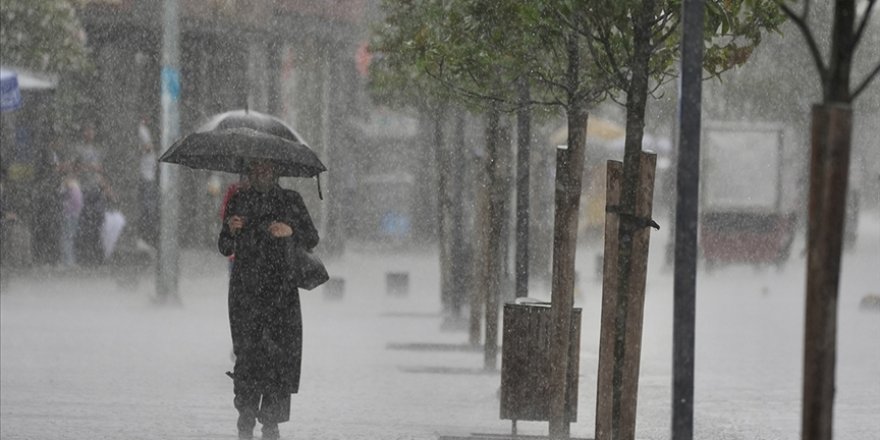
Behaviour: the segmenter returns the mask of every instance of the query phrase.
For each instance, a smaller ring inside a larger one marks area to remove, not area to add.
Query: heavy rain
[[[563,439],[876,439],[880,434],[880,94],[880,15],[875,0],[800,1],[398,0],[3,0],[0,4],[0,169],[0,439]],[[316,255],[327,277],[304,273]]]

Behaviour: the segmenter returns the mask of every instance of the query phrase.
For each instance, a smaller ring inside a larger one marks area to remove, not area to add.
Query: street
[[[7,273],[0,301],[0,435],[4,439],[234,439],[236,414],[232,404],[232,383],[224,373],[232,367],[226,305],[226,261],[211,251],[187,251],[183,257],[180,306],[159,306],[150,301],[156,290],[151,274],[145,274],[136,287],[122,287],[109,277],[93,278],[71,275],[42,278]],[[441,331],[439,268],[435,250],[378,249],[352,245],[340,259],[326,261],[332,276],[346,280],[343,299],[329,300],[323,287],[302,293],[305,343],[301,390],[293,399],[291,422],[280,425],[283,439],[426,439],[475,433],[509,434],[511,422],[498,419],[500,374],[482,371],[482,353],[475,351],[437,351],[400,349],[408,344],[463,344],[468,340],[465,331]],[[805,273],[801,239],[784,268],[722,267],[698,277],[695,398],[695,439],[799,439]],[[844,254],[839,313],[835,439],[868,440],[880,433],[880,343],[880,311],[858,309],[862,296],[880,293],[880,219],[873,212],[862,218],[857,246]],[[661,259],[666,233],[653,234],[642,349],[637,430],[638,439],[669,438],[671,382],[672,275]],[[577,268],[582,275],[576,290],[576,306],[583,308],[578,421],[572,425],[572,437],[593,438],[601,285],[593,278],[596,248],[581,247]],[[409,294],[386,295],[385,274],[391,271],[409,272]],[[547,435],[545,422],[519,422],[519,434]],[[531,296],[550,298],[546,286],[536,281]]]

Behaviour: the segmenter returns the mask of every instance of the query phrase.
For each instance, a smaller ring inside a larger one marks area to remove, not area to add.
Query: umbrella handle
[[[320,175],[315,175],[316,179],[318,192],[318,196],[320,200],[323,200],[322,192],[321,190]]]

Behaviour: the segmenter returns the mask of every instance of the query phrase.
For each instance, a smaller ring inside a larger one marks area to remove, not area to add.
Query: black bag
[[[287,247],[287,261],[290,272],[290,280],[299,288],[311,290],[329,280],[329,275],[322,261],[313,253],[307,250],[302,247],[290,242]]]

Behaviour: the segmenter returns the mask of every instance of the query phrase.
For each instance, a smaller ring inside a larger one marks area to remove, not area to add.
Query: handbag
[[[290,272],[290,280],[294,283],[297,288],[302,288],[307,290],[311,290],[329,280],[329,275],[326,268],[320,258],[312,252],[290,241],[286,247],[287,261]]]

